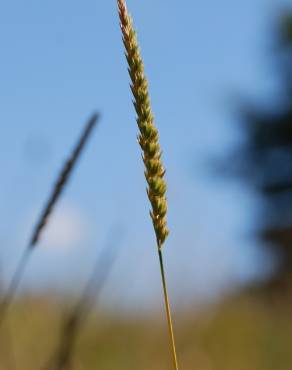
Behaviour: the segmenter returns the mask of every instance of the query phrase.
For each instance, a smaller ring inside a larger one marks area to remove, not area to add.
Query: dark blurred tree
[[[280,75],[282,86],[282,94],[277,104],[269,104],[265,107],[258,107],[247,104],[241,109],[241,117],[245,139],[239,151],[232,153],[232,158],[228,159],[229,169],[233,168],[233,174],[242,178],[247,182],[260,198],[262,207],[259,219],[258,236],[263,243],[275,256],[278,262],[276,269],[265,286],[275,289],[284,289],[292,283],[292,12],[287,12],[281,18],[277,28],[275,53],[278,71]]]

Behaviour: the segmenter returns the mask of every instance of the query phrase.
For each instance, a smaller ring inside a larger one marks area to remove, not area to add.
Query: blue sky
[[[106,299],[136,308],[152,306],[160,292],[159,273],[152,228],[149,218],[142,161],[136,139],[137,131],[116,9],[115,1],[37,0],[12,0],[0,3],[0,43],[1,47],[0,90],[0,138],[2,175],[0,185],[1,222],[0,227],[1,257],[6,277],[10,274],[30,235],[30,231],[60,168],[88,116],[97,109],[102,113],[102,121],[83,156],[39,249],[32,259],[23,284],[26,288],[81,286],[86,279],[98,254],[114,225],[122,225],[125,231],[120,254],[106,290]],[[281,2],[277,0],[214,1],[192,0],[178,1],[154,0],[140,1],[128,0],[128,8],[133,16],[143,54],[157,126],[160,131],[169,188],[169,224],[171,232],[165,251],[171,290],[175,301],[188,304],[233,288],[258,275],[264,256],[248,235],[256,213],[254,201],[244,187],[220,182],[209,175],[205,166],[211,158],[221,157],[239,138],[232,97],[234,93],[258,100],[272,99],[279,85],[270,65],[271,27],[281,4],[291,5],[291,1]]]

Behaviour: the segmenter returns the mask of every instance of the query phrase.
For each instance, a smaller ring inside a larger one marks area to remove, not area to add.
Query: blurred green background
[[[291,369],[292,356],[291,352],[292,326],[291,312],[292,304],[290,300],[283,301],[270,297],[261,298],[253,295],[243,294],[238,297],[230,298],[219,304],[207,307],[203,310],[186,312],[174,315],[180,365],[182,369],[223,370],[286,370]],[[154,315],[131,315],[123,316],[98,310],[91,314],[78,336],[73,357],[73,369],[121,369],[162,370],[171,368],[166,327],[161,313]],[[46,297],[40,297],[15,303],[9,322],[2,328],[0,352],[1,356],[1,369],[44,369],[58,346],[63,317],[60,313],[60,305]]]

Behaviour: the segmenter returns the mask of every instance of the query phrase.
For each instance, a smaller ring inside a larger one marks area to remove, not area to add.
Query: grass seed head
[[[159,136],[158,131],[154,124],[154,118],[152,112],[148,87],[148,83],[144,73],[144,66],[132,20],[127,10],[126,4],[124,0],[118,0],[118,5],[121,29],[123,36],[123,41],[126,51],[125,55],[128,63],[128,70],[131,80],[131,88],[134,98],[133,102],[137,116],[137,122],[140,133],[139,132],[138,141],[143,152],[143,160],[145,167],[145,175],[148,185],[147,193],[152,207],[150,214],[152,220],[156,235],[158,247],[161,248],[167,237],[169,232],[167,226],[166,213],[167,215],[166,183],[164,179],[165,171],[161,159],[161,151],[159,143]]]

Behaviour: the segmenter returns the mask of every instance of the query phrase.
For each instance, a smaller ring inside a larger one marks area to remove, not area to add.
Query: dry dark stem
[[[3,336],[5,339],[5,348],[2,348],[6,356],[6,368],[10,370],[16,370],[17,368],[17,364],[15,352],[14,344],[12,340],[12,336],[10,324],[11,323],[7,322],[3,330]],[[1,277],[0,280],[1,282]]]
[[[86,126],[84,131],[79,139],[77,144],[70,157],[66,162],[53,188],[53,191],[48,201],[45,206],[40,218],[33,232],[30,243],[30,248],[32,248],[36,245],[45,226],[53,209],[61,195],[72,173],[76,163],[79,158],[81,153],[85,146],[89,137],[99,118],[99,114],[94,114],[90,119]]]
[[[111,239],[109,244],[104,247],[102,252],[97,261],[90,279],[87,284],[78,301],[70,313],[64,318],[64,322],[61,331],[61,335],[59,345],[56,351],[43,369],[44,370],[70,370],[72,367],[74,354],[77,340],[81,330],[86,320],[92,309],[99,299],[102,289],[104,286],[110,273],[118,251],[117,246],[121,246],[121,236],[119,232],[110,235]]]
[[[6,293],[0,304],[0,328],[6,316],[7,311],[15,295],[17,289],[22,277],[28,261],[30,257],[32,249],[28,248],[26,248],[20,260],[14,273],[11,281]]]
[[[91,134],[99,119],[99,114],[95,113],[87,123],[83,132],[69,158],[64,165],[58,177],[48,201],[45,206],[44,209],[34,230],[28,246],[25,250],[18,264],[4,297],[0,303],[0,327],[4,320],[8,309],[14,297],[27,265],[34,247],[36,246],[53,210],[64,190],[79,158]]]

